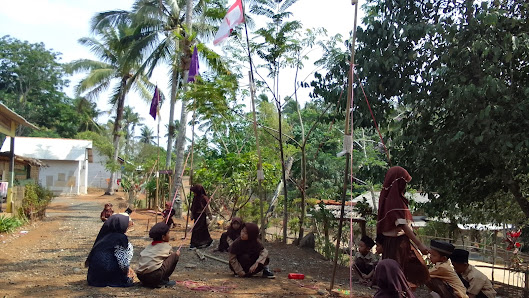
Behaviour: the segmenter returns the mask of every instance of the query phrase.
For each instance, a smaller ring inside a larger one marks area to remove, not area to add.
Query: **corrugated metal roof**
[[[92,148],[92,141],[90,140],[67,139],[55,138],[43,138],[21,137],[15,137],[15,154],[21,156],[34,158],[42,160],[86,160],[86,148]],[[1,152],[10,151],[10,144],[11,140],[8,136],[4,142],[3,146],[0,150]]]
[[[30,123],[25,119],[21,116],[16,113],[3,104],[1,102],[0,105],[0,113],[1,115],[5,115],[9,120],[13,120],[15,122],[20,125],[26,126],[38,130],[38,127]],[[7,129],[10,129],[9,125],[7,125]]]

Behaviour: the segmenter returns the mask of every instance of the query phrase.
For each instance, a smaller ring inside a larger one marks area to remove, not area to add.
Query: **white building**
[[[53,192],[57,195],[72,195],[87,194],[89,171],[89,164],[92,160],[92,140],[87,140],[48,138],[15,137],[15,155],[39,159],[49,166],[40,168],[39,183]],[[7,137],[0,151],[4,152],[10,150],[10,137]]]

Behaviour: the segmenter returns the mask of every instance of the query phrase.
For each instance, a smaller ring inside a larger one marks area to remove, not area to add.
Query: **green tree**
[[[155,144],[155,141],[156,137],[151,129],[145,126],[143,126],[141,127],[140,136],[136,137],[140,140],[138,141],[145,144]]]
[[[135,87],[146,100],[150,99],[151,91],[155,87],[138,71],[140,54],[132,51],[131,40],[132,28],[123,25],[116,28],[107,28],[101,29],[93,28],[101,40],[89,37],[82,38],[78,41],[83,45],[89,47],[92,52],[99,56],[100,61],[86,59],[82,59],[71,62],[68,68],[71,73],[82,72],[88,71],[88,75],[80,81],[76,88],[77,94],[84,94],[87,99],[95,98],[108,88],[111,84],[115,83],[109,102],[116,106],[116,115],[114,123],[113,135],[114,153],[112,159],[113,163],[117,168],[117,161],[119,152],[123,113],[125,105],[125,99],[128,92]],[[114,181],[114,174],[115,168],[111,172],[110,180],[106,193],[112,194],[112,181]]]

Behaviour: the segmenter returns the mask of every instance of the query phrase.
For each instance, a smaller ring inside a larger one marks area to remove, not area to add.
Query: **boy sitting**
[[[170,282],[169,277],[174,271],[180,255],[180,250],[173,252],[170,244],[168,243],[170,238],[169,233],[169,226],[164,222],[159,222],[152,227],[149,232],[149,237],[153,239],[152,243],[148,244],[144,250],[140,254],[139,265],[136,271],[137,276],[143,286],[155,288],[162,286],[171,286],[176,284],[175,280]]]
[[[354,266],[355,270],[359,277],[360,281],[369,285],[372,283],[372,278],[374,274],[375,270],[374,271],[377,260],[377,257],[370,251],[375,244],[375,243],[371,238],[367,236],[363,236],[358,244],[358,251],[355,255],[354,260]]]
[[[468,263],[469,253],[468,251],[461,249],[455,249],[450,257],[455,271],[467,289],[467,293],[470,298],[492,298],[496,297],[496,292],[493,287],[491,281],[484,274]]]
[[[431,295],[434,297],[451,298],[451,297],[468,298],[465,287],[451,266],[449,259],[449,257],[454,250],[454,246],[450,243],[436,240],[431,240],[430,247],[430,260],[434,266],[429,271],[431,280],[425,284],[429,287],[428,288],[432,291]]]

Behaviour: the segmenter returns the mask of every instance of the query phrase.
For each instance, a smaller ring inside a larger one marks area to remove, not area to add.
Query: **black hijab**
[[[259,228],[256,224],[252,223],[246,223],[242,226],[247,230],[248,240],[242,240],[240,237],[236,239],[230,247],[230,253],[237,255],[248,254],[252,256],[259,255],[264,248],[260,241],[258,240],[259,234]]]
[[[125,233],[128,227],[129,221],[129,216],[121,214],[115,214],[111,216],[105,221],[98,234],[95,241],[93,246],[85,262],[85,266],[88,267],[92,255],[95,250],[109,245],[113,247],[116,245],[123,247],[128,247],[128,239]]]
[[[203,186],[199,184],[195,184],[189,189],[194,193],[194,197],[191,205],[191,209],[190,210],[193,215],[195,218],[203,211],[207,204],[207,198],[206,192]]]

